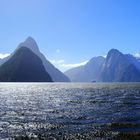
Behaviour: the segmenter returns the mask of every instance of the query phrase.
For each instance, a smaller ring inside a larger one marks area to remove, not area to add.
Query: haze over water
[[[42,133],[47,135],[47,137],[53,137],[57,139],[64,137],[69,139],[76,138],[82,139],[87,138],[91,139],[96,138],[112,138],[120,132],[140,132],[140,83],[115,83],[111,84],[107,83],[106,84],[100,83],[59,83],[1,83],[0,86],[0,139],[5,138],[9,138],[18,135],[26,134],[29,135],[37,135],[38,133]],[[101,135],[97,135],[97,133],[100,134],[101,132],[105,132]]]

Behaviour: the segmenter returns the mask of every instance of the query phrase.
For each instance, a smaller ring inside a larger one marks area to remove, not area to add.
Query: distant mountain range
[[[115,49],[111,49],[108,53],[106,58],[101,56],[95,57],[93,57],[87,64],[69,70],[64,73],[63,73],[53,66],[45,57],[39,50],[38,46],[34,39],[32,37],[28,37],[24,42],[20,43],[16,50],[9,56],[3,59],[0,59],[0,82],[68,82],[72,81],[73,82],[140,82],[140,59],[129,54],[124,54],[119,51]]]
[[[94,57],[86,64],[85,65],[74,68],[67,71],[65,73],[71,80],[73,82],[88,82],[95,81],[99,81],[99,77],[101,72],[102,64],[104,63],[105,59],[104,57],[100,56],[98,57]]]
[[[39,50],[39,49],[36,42],[35,41],[32,37],[28,37],[24,42],[20,43],[16,50],[9,56],[3,59],[0,59],[0,81],[3,82],[53,82],[51,81],[58,82],[70,82],[69,78],[51,64]]]
[[[137,58],[129,54],[124,54],[119,51],[115,49],[111,49],[108,53],[106,58],[105,58],[101,56],[92,58],[88,63],[83,66],[77,67],[69,70],[64,73],[69,77],[72,82],[96,82],[94,81],[101,82],[140,82],[140,60]]]

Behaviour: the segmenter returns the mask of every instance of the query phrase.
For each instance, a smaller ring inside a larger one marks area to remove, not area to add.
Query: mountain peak
[[[108,59],[108,58],[113,57],[119,56],[123,56],[123,55],[119,50],[115,49],[111,49],[108,53],[107,56],[107,61]]]
[[[37,52],[35,53],[39,52],[39,49],[37,44],[35,40],[30,36],[28,37],[27,37],[25,41],[19,44],[18,49],[22,47],[26,47],[33,51],[33,52]]]
[[[112,49],[107,53],[122,53],[118,50],[113,48],[114,49]]]
[[[34,41],[34,42],[36,41],[32,38],[34,37],[28,36],[25,41]]]
[[[41,59],[42,63],[45,68],[45,70],[49,73],[52,78],[53,81],[58,82],[68,82],[70,81],[68,77],[66,76],[60,71],[51,64],[40,51],[36,42],[30,35],[29,37],[27,37],[25,41],[19,44],[18,48],[16,50],[12,55],[14,55],[18,50],[19,49],[22,47],[25,47],[29,49]]]

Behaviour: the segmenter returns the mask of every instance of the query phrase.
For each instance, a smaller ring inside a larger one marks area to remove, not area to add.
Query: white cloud
[[[71,64],[65,63],[65,60],[63,59],[59,59],[61,60],[50,60],[50,62],[58,68],[62,70],[63,71],[67,70],[68,69],[80,66],[85,65],[88,61],[81,62],[79,63],[75,63]]]
[[[77,67],[80,66],[84,65],[89,61],[83,61],[85,62],[71,64],[64,64],[63,62],[62,67],[71,68]]]
[[[140,53],[136,53],[135,52],[134,57],[139,58],[140,58]]]
[[[60,64],[63,64],[65,61],[62,59],[57,61],[59,65]]]
[[[2,59],[9,56],[11,54],[5,53],[6,54],[0,53],[0,54],[0,59]]]
[[[51,60],[49,61],[55,65],[56,64],[63,64],[65,61],[62,59],[58,60]]]

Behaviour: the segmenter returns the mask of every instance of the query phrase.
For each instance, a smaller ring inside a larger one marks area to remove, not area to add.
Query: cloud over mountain
[[[7,53],[0,53],[0,59],[2,59],[9,56],[11,54]]]

